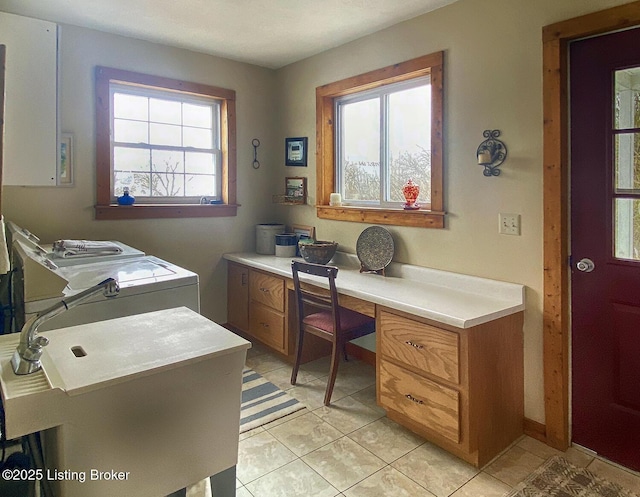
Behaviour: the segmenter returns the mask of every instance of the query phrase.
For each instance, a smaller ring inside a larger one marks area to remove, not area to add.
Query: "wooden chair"
[[[291,378],[291,384],[295,386],[301,360],[304,334],[309,333],[332,342],[331,364],[324,401],[324,405],[329,405],[334,386],[341,354],[347,342],[375,331],[375,319],[368,316],[339,306],[335,281],[338,271],[337,267],[301,262],[292,260],[292,271],[297,305],[298,333],[294,365]],[[298,272],[321,277],[327,278],[330,291],[329,295],[314,292],[309,285],[301,287]]]

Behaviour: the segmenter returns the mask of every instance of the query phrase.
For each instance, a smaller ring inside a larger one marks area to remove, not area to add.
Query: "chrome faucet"
[[[112,298],[116,296],[120,289],[116,279],[108,278],[100,283],[79,293],[57,303],[29,319],[23,327],[20,333],[20,342],[10,361],[16,375],[26,375],[37,371],[42,368],[40,360],[44,347],[49,344],[49,339],[44,336],[36,334],[38,327],[46,321],[79,304],[103,290],[105,297]]]

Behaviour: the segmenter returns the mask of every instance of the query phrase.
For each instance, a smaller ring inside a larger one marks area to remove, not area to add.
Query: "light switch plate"
[[[499,213],[499,234],[513,235],[520,236],[520,214]]]

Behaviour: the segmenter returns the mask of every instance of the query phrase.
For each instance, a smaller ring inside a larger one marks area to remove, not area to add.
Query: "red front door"
[[[630,468],[640,471],[640,28],[574,42],[570,45],[571,197],[571,300],[572,335],[572,441]]]

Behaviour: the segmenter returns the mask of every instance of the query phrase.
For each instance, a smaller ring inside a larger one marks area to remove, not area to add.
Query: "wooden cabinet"
[[[229,262],[228,264],[227,285],[227,322],[236,328],[243,331],[248,331],[249,327],[249,269],[245,266]]]
[[[523,430],[523,361],[522,312],[468,329],[448,327],[390,309],[379,308],[377,312],[377,391],[378,403],[387,410],[388,416],[438,445],[476,466],[483,466],[520,436]]]
[[[250,320],[249,329],[250,334],[280,352],[286,353],[285,346],[285,282],[284,278],[250,269],[249,276],[249,316]]]
[[[281,353],[290,354],[291,350],[287,321],[288,305],[286,297],[286,282],[284,278],[267,273],[238,264],[229,262],[228,267],[227,302],[227,318],[228,324],[247,335],[260,341]]]

